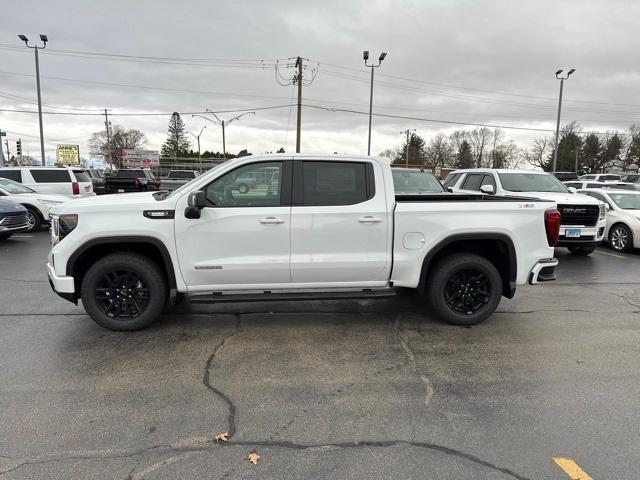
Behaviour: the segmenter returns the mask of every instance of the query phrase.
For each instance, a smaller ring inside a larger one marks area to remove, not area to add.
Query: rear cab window
[[[36,183],[71,183],[72,181],[71,177],[68,170],[64,169],[31,169],[30,172],[33,178]]]

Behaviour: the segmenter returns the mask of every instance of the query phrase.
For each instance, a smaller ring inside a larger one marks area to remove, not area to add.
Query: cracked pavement
[[[317,478],[566,479],[551,459],[556,455],[574,458],[594,478],[640,478],[640,417],[636,414],[640,393],[640,254],[624,254],[625,259],[608,256],[606,247],[589,258],[572,257],[559,250],[559,281],[547,285],[520,287],[514,300],[503,299],[498,312],[484,324],[467,329],[435,322],[411,294],[391,300],[202,306],[182,306],[144,332],[111,333],[95,324],[78,308],[51,293],[43,266],[48,246],[48,236],[44,233],[0,243],[0,480],[9,479]],[[252,449],[262,456],[256,467],[246,460]],[[227,430],[230,441],[216,444],[212,437]]]

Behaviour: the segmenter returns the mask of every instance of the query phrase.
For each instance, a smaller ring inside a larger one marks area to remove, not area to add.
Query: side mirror
[[[485,194],[490,195],[494,195],[495,193],[495,187],[492,185],[483,185],[480,187],[480,191]]]
[[[189,219],[197,219],[201,217],[201,211],[206,205],[206,199],[204,191],[196,191],[190,193],[188,197],[188,205],[185,209],[185,217]]]
[[[574,187],[568,187],[569,192],[573,194],[577,193],[577,189]]]
[[[609,211],[613,209],[612,208],[610,204],[606,203],[605,204],[605,210]]]

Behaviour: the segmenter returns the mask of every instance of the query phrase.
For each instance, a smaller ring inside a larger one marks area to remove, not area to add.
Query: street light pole
[[[193,134],[192,132],[187,132],[191,135],[197,140],[198,154],[198,163],[199,173],[202,173],[201,151],[200,144],[200,136],[201,136],[204,129],[206,129],[206,125],[204,126],[203,126],[198,135]]]
[[[370,156],[371,146],[371,139],[372,117],[373,90],[374,80],[374,69],[379,67],[386,56],[386,52],[382,52],[379,57],[377,65],[373,63],[371,64],[368,63],[369,55],[369,51],[363,51],[363,59],[366,66],[371,68],[370,98],[369,118],[368,133],[368,144],[367,155]]]
[[[43,46],[29,45],[29,39],[24,35],[20,34],[19,37],[25,44],[29,48],[33,49],[35,53],[36,80],[37,88],[38,110],[39,118],[40,144],[41,144],[41,162],[44,167],[45,163],[45,154],[43,130],[42,110],[41,93],[40,83],[39,64],[38,50],[46,48],[46,45],[48,41],[48,36],[40,33],[40,39],[43,43]]]
[[[199,117],[211,122],[218,126],[222,128],[223,152],[223,156],[226,161],[226,146],[225,127],[244,116],[250,114],[254,114],[255,116],[255,111],[245,112],[239,115],[228,120],[223,120],[218,117],[215,112],[214,112],[206,108],[206,112],[212,114],[215,120],[200,114],[193,114],[192,117]]]
[[[561,76],[563,69],[557,70],[555,74],[556,78],[560,80],[559,102],[558,106],[557,119],[554,147],[553,164],[553,168],[552,170],[554,174],[557,169],[557,161],[558,149],[559,133],[561,114],[562,99],[563,93],[563,88],[564,80],[568,79],[570,75],[574,73],[576,69],[572,68],[567,73],[566,77]]]

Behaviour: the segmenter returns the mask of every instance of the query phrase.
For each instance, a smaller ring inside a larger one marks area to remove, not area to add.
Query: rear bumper
[[[539,282],[552,281],[557,278],[555,274],[555,268],[558,264],[558,258],[549,258],[540,260],[536,263],[532,269],[529,274],[529,284],[534,285],[538,284]]]

